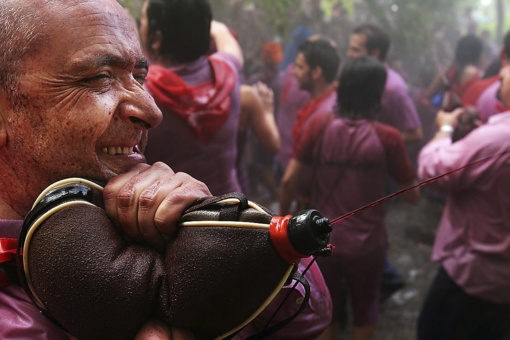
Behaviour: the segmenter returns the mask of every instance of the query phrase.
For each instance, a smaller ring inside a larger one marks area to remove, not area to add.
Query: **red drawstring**
[[[10,262],[14,263],[16,256],[16,251],[18,240],[14,238],[0,238],[0,265]],[[0,287],[8,285],[10,281],[6,275],[0,269]]]

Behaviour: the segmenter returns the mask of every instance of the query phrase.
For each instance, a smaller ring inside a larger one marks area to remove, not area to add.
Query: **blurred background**
[[[411,157],[415,162],[417,153],[435,132],[434,120],[437,109],[421,105],[418,99],[419,95],[431,82],[435,75],[447,69],[454,58],[455,47],[460,38],[468,33],[475,34],[483,40],[483,52],[479,67],[484,71],[497,59],[504,34],[510,29],[510,0],[210,0],[214,13],[214,18],[227,24],[236,34],[243,50],[245,60],[244,69],[245,80],[260,72],[264,66],[260,56],[265,44],[270,41],[277,41],[284,50],[292,41],[292,31],[301,26],[335,39],[344,60],[351,31],[355,26],[366,23],[377,24],[385,29],[391,37],[391,46],[387,61],[391,67],[402,75],[416,104],[423,125],[424,139],[409,149]],[[382,304],[380,316],[375,335],[375,340],[416,339],[416,320],[429,286],[437,270],[437,264],[430,262],[431,249],[444,204],[444,197],[428,190],[424,186],[422,198],[415,206],[397,198],[386,203],[387,212],[386,223],[390,241],[389,258],[405,279],[406,285]],[[117,0],[138,20],[144,0]],[[277,211],[275,196],[261,195],[255,200]],[[341,339],[347,339],[349,333],[347,328]]]
[[[410,86],[422,87],[429,83],[440,67],[448,66],[453,57],[455,45],[459,38],[466,33],[474,33],[482,37],[487,45],[483,63],[489,64],[502,40],[504,34],[510,25],[510,3],[506,0],[317,0],[211,0],[215,19],[226,23],[237,33],[246,59],[245,70],[246,77],[257,71],[260,66],[260,52],[267,41],[276,40],[284,46],[290,41],[292,30],[298,26],[304,26],[333,38],[343,54],[346,50],[350,31],[354,26],[364,23],[375,23],[383,27],[393,40],[388,60],[391,66],[402,74]],[[122,5],[130,11],[135,19],[139,18],[143,0],[118,0]]]

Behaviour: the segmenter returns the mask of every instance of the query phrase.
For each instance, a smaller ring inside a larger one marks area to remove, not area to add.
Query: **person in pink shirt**
[[[380,109],[375,113],[375,118],[382,123],[390,125],[399,130],[408,150],[409,155],[414,159],[414,149],[419,141],[423,138],[423,133],[422,124],[414,102],[409,92],[407,84],[401,75],[386,64],[387,76],[385,87],[380,104]],[[347,54],[347,58],[356,58],[365,55],[372,56],[385,64],[391,44],[391,37],[380,26],[371,24],[363,24],[354,28],[350,36]],[[389,298],[392,294],[405,286],[405,281],[403,277],[387,258],[381,287],[382,293],[382,300]],[[392,191],[395,185],[390,181],[388,184],[388,191]]]
[[[300,88],[310,93],[310,97],[306,103],[297,111],[296,120],[292,128],[293,154],[284,172],[283,177],[281,182],[279,199],[280,205],[280,211],[290,212],[298,209],[290,207],[296,201],[298,206],[306,205],[308,198],[309,171],[303,171],[300,179],[299,194],[294,197],[294,191],[287,188],[289,174],[293,172],[293,169],[296,164],[296,145],[298,144],[303,132],[315,116],[326,114],[332,112],[336,103],[336,93],[337,83],[336,78],[340,65],[341,59],[336,47],[329,38],[316,36],[311,36],[304,43],[299,46],[299,50],[293,68],[293,74],[297,80]]]
[[[424,180],[458,169],[449,175],[435,181],[430,184],[448,194],[446,205],[438,229],[432,252],[432,260],[441,265],[430,287],[418,320],[418,340],[465,339],[476,337],[482,339],[506,339],[510,331],[510,218],[510,64],[500,71],[501,83],[498,93],[504,106],[503,112],[490,117],[486,124],[474,129],[463,138],[452,144],[452,134],[457,124],[457,118],[464,109],[458,109],[451,113],[439,111],[436,120],[438,130],[435,136],[422,150],[419,156],[418,176]]]
[[[476,102],[476,107],[480,114],[481,119],[485,122],[489,119],[489,117],[497,113],[501,112],[502,108],[502,104],[498,96],[498,91],[501,84],[499,79],[495,79],[493,83],[484,90],[480,95]],[[510,64],[510,30],[504,37],[503,45],[500,52],[500,60],[501,68],[505,67],[506,65]]]
[[[292,189],[300,185],[299,178],[306,164],[312,169],[310,206],[321,211],[329,218],[341,216],[384,196],[385,184],[388,175],[403,188],[414,184],[415,173],[398,130],[387,125],[375,121],[373,117],[380,101],[386,79],[386,71],[383,64],[368,55],[347,61],[342,69],[337,92],[337,108],[335,113],[315,116],[302,132],[298,143],[295,147],[295,163],[284,179],[282,197],[291,197]],[[384,207],[379,205],[349,218],[335,226],[331,235],[331,242],[335,246],[330,257],[317,259],[332,296],[334,312],[331,325],[321,339],[336,339],[343,307],[344,289],[343,279],[347,283],[354,324],[353,339],[372,339],[377,318],[381,280],[387,246],[386,230],[384,224]],[[404,195],[411,201],[418,200],[419,194],[417,188]],[[282,209],[289,205],[282,202]],[[282,214],[288,213],[283,209]]]
[[[376,119],[383,123],[387,124],[396,128],[400,131],[406,143],[416,142],[421,140],[423,136],[422,125],[415,105],[411,97],[406,83],[402,76],[386,65],[388,74],[384,92],[381,101],[381,108],[376,115]],[[385,63],[391,44],[391,40],[388,34],[379,26],[370,24],[363,24],[354,28],[351,34],[347,54],[347,58],[355,58],[364,55],[369,55]]]

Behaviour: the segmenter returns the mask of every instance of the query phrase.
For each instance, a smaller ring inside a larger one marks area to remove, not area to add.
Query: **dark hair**
[[[379,58],[381,61],[385,61],[390,47],[390,37],[383,29],[378,26],[371,24],[365,24],[356,27],[353,31],[353,34],[363,34],[366,38],[366,48],[368,53],[370,54],[376,50],[380,51],[379,52]]]
[[[322,37],[315,39],[306,41],[299,46],[299,52],[302,53],[306,61],[310,68],[320,67],[325,79],[329,84],[337,78],[338,70],[341,60],[340,55],[334,44],[329,38]]]
[[[504,53],[508,59],[509,57],[510,59],[510,29],[505,35],[503,41],[503,47]]]
[[[381,97],[385,87],[387,76],[387,72],[385,67],[378,59],[365,55],[358,58],[350,59],[346,62],[341,71],[339,79],[339,85],[337,91],[337,99],[338,115],[353,119],[357,119],[372,118],[375,110],[380,103]]]
[[[479,62],[482,53],[483,47],[483,43],[480,38],[473,34],[467,34],[461,38],[458,42],[456,46],[455,55],[455,62],[461,65],[476,64]]]
[[[190,62],[207,53],[210,46],[210,29],[212,18],[212,10],[208,0],[149,0],[147,9],[148,29],[148,44],[151,44],[156,31],[160,31],[162,35],[162,43],[159,52],[163,57],[167,57],[178,62]]]

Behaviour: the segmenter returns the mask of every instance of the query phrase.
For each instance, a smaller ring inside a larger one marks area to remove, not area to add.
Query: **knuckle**
[[[186,196],[195,196],[196,198],[200,198],[205,195],[210,195],[209,190],[205,183],[202,182],[185,173],[177,172],[176,176],[179,180],[181,184],[181,188],[186,191]]]
[[[166,171],[171,170],[170,167],[166,164],[160,161],[153,163],[152,167],[157,170],[164,170]]]
[[[127,188],[122,188],[118,193],[116,199],[118,203],[118,207],[121,212],[126,212],[132,208],[135,205],[136,201],[135,196],[135,192],[133,187],[125,187]]]
[[[156,199],[156,193],[154,187],[152,187],[143,191],[140,195],[138,203],[140,212],[145,212],[149,211],[155,206],[156,202],[155,197]]]

